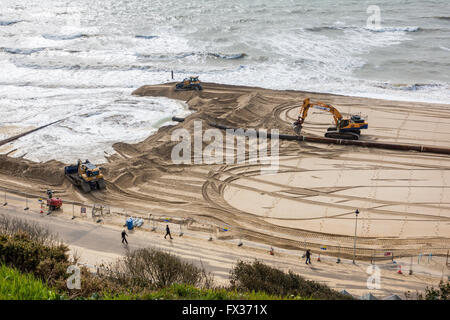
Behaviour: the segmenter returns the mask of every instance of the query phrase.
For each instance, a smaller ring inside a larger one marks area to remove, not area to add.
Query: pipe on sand
[[[61,119],[51,123],[41,126],[31,130],[25,132],[11,137],[0,141],[0,146],[4,145],[8,143],[18,139],[22,137],[49,126],[60,122],[66,119]]]
[[[353,145],[362,147],[375,148],[395,150],[423,152],[427,153],[444,154],[450,155],[450,148],[434,147],[430,146],[418,145],[396,144],[372,142],[357,140],[335,139],[330,138],[312,137],[280,134],[278,138],[282,140],[299,141],[328,144],[347,145]],[[222,125],[214,123],[209,123],[209,125],[216,128],[225,130],[229,129],[236,130],[240,129],[244,130],[246,129],[229,127]],[[181,122],[185,120],[182,118],[177,118],[175,117],[171,120]],[[270,132],[267,132],[267,138],[271,138]],[[258,137],[259,135],[259,131],[256,131]]]

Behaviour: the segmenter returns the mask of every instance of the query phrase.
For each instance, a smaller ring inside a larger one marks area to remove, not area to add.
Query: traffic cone
[[[399,274],[403,274],[401,269],[401,265],[399,265],[399,268],[397,272]]]

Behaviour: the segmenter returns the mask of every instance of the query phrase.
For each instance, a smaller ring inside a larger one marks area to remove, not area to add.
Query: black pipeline
[[[50,123],[36,128],[25,132],[11,137],[0,141],[0,146],[1,146],[8,143],[18,139],[22,137],[37,131],[47,127],[56,123],[58,123],[66,119],[61,119]]]
[[[347,145],[353,145],[362,147],[375,148],[395,150],[410,151],[415,151],[420,152],[442,154],[450,154],[450,149],[446,148],[418,145],[393,144],[385,143],[372,142],[357,140],[334,139],[330,138],[312,137],[301,136],[280,134],[278,138],[282,140],[299,141],[303,141],[308,142],[328,144]],[[228,129],[237,130],[242,128],[234,128],[221,125],[213,123],[209,123],[209,125],[216,128],[225,130]],[[182,118],[177,118],[175,117],[171,120],[181,122],[185,120]],[[270,132],[267,132],[267,138],[271,138]],[[257,131],[257,136],[259,136],[259,131]]]

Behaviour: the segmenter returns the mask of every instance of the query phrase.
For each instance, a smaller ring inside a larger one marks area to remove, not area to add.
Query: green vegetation
[[[214,286],[213,276],[203,269],[185,261],[167,252],[150,248],[135,250],[127,253],[125,257],[117,261],[114,265],[104,266],[99,274],[93,274],[84,267],[81,267],[81,290],[68,290],[66,281],[68,277],[67,268],[77,262],[69,260],[68,247],[55,239],[53,235],[40,226],[18,219],[6,217],[0,214],[0,299],[14,300],[53,299],[120,300],[184,300],[296,300],[319,299],[332,300],[353,299],[317,282],[308,280],[290,271],[287,273],[264,264],[260,261],[248,262],[238,261],[230,272],[230,285],[222,287]],[[417,294],[418,300],[449,300],[450,284],[441,282],[438,289],[427,288],[425,294]]]
[[[47,230],[36,224],[32,224],[26,221],[0,215],[0,263],[6,267],[13,268],[16,276],[25,280],[13,282],[2,291],[7,299],[10,293],[12,300],[14,296],[20,299],[53,299],[57,298],[72,299],[182,299],[209,300],[256,299],[260,300],[279,299],[343,299],[342,295],[324,285],[311,281],[306,281],[301,277],[292,273],[287,274],[256,261],[252,265],[240,261],[231,272],[231,286],[215,287],[212,275],[206,272],[203,267],[198,267],[164,251],[148,248],[128,252],[124,258],[118,260],[114,265],[104,266],[100,273],[94,274],[82,266],[81,271],[81,290],[67,289],[68,267],[77,262],[69,260],[68,247],[59,241]],[[6,275],[0,280],[7,283],[11,278]],[[35,286],[40,282],[40,286]]]
[[[266,265],[258,261],[251,263],[247,263],[239,260],[236,265],[231,271],[231,281],[232,288],[241,291],[261,291],[269,294],[283,296],[294,296],[309,297],[313,299],[338,300],[346,300],[353,298],[343,295],[327,286],[314,281],[307,280],[300,276],[290,271],[286,273],[282,271]]]
[[[104,293],[101,295],[101,299],[108,300],[129,300],[133,299],[140,300],[305,300],[300,297],[283,297],[267,294],[263,292],[240,292],[226,288],[212,288],[208,289],[195,287],[187,284],[173,284],[167,287],[144,294],[137,295],[129,294],[118,294]]]
[[[416,292],[415,297],[416,300],[450,300],[450,282],[445,282],[441,280],[437,289],[433,287],[426,287],[424,295],[423,293]],[[409,291],[404,294],[405,295],[407,299],[412,299],[413,294]]]
[[[419,299],[432,300],[450,300],[450,282],[444,283],[442,280],[439,284],[439,288],[437,289],[427,287],[425,291],[425,296],[419,295]]]
[[[38,279],[31,274],[23,274],[18,270],[1,265],[0,268],[0,300],[55,300],[63,298],[46,285],[39,279]]]

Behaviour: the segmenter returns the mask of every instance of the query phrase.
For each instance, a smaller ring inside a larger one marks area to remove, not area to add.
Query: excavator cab
[[[78,170],[79,174],[83,179],[84,180],[89,182],[93,180],[99,179],[103,179],[103,175],[100,172],[99,168],[87,160],[83,162],[80,160],[78,160]]]
[[[339,120],[338,127],[339,128],[345,128],[349,126],[350,120],[348,119],[344,119],[340,121]]]
[[[352,115],[351,118],[352,122],[357,123],[364,123],[365,120],[363,118],[362,119],[360,115]]]

